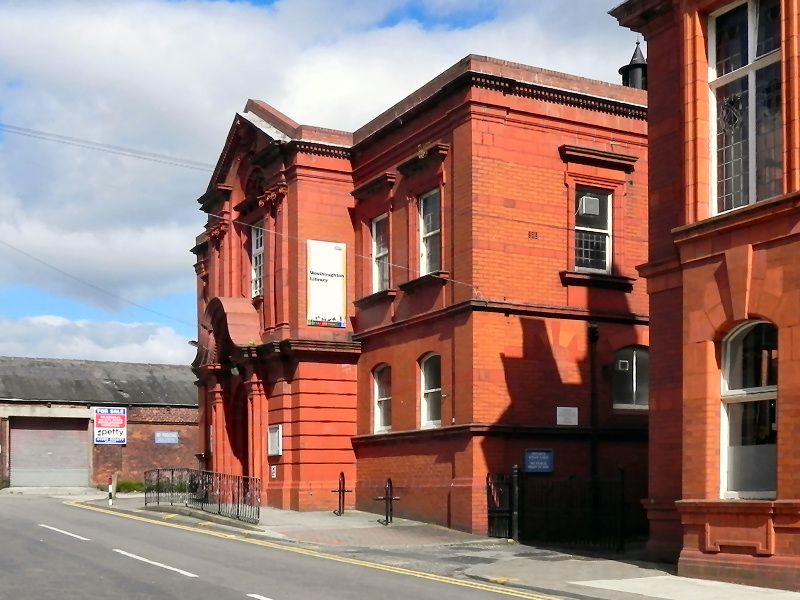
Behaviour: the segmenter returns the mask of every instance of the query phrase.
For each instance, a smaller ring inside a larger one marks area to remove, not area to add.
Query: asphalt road
[[[373,600],[408,597],[418,600],[475,600],[501,597],[497,593],[434,578],[366,566],[342,557],[327,557],[295,548],[283,549],[275,545],[222,537],[72,507],[53,497],[0,497],[0,599],[116,599],[267,600]]]

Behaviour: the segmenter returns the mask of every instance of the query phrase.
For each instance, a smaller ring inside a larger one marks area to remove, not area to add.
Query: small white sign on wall
[[[282,456],[282,424],[278,424],[276,425],[269,425],[267,433],[267,452],[268,456]]]
[[[578,407],[556,407],[556,424],[566,426],[578,426]]]

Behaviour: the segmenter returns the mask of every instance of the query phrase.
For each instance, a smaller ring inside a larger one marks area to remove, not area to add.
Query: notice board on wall
[[[313,240],[307,240],[307,324],[312,326],[346,328],[346,289],[347,285],[346,268],[346,245],[342,243]]]

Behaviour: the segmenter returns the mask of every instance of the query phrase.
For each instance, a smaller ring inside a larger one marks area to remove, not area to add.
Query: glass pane
[[[376,392],[377,398],[388,398],[391,394],[391,369],[388,367],[383,367],[375,372]]]
[[[441,389],[441,357],[438,355],[432,355],[424,361],[423,367],[424,373],[424,380],[425,390]]]
[[[581,227],[604,230],[608,230],[608,194],[590,191],[584,188],[577,188],[576,193],[576,203],[575,208],[576,218],[576,226]]]
[[[747,64],[748,60],[747,56],[748,40],[747,36],[748,26],[747,3],[735,9],[725,13],[716,19],[716,68],[718,77],[735,70]]]
[[[384,255],[376,260],[376,272],[375,291],[385,290],[389,288],[389,266],[388,255]]]
[[[642,348],[635,349],[636,369],[636,377],[635,404],[639,406],[649,406],[649,351]]]
[[[748,204],[749,169],[748,156],[749,141],[748,122],[748,103],[747,78],[744,77],[719,88],[716,93],[717,99],[717,187],[718,211],[721,212]]]
[[[425,394],[425,398],[427,410],[427,421],[441,421],[441,391],[436,391],[434,392],[429,392]]]
[[[627,348],[616,352],[614,356],[613,375],[613,402],[616,404],[634,404],[634,353],[632,349]]]
[[[781,92],[781,74],[780,63],[775,63],[756,72],[756,173],[757,201],[779,195],[782,191],[783,176]]]
[[[387,428],[391,426],[391,401],[388,399],[379,402],[379,426],[382,427]]]
[[[441,270],[441,250],[440,237],[439,233],[434,235],[431,235],[423,239],[425,263],[423,266],[423,274]]]
[[[781,47],[780,46],[780,4],[779,0],[760,0],[756,13],[757,23],[756,29],[757,33],[757,37],[756,58]]]
[[[438,191],[422,197],[422,203],[421,210],[423,226],[423,234],[440,229],[440,195]]]
[[[751,328],[740,340],[741,347],[736,355],[741,361],[739,365],[732,365],[738,381],[734,380],[732,389],[743,389],[777,385],[777,366],[778,362],[777,343],[777,329],[770,324],[761,323]]]
[[[389,237],[388,218],[382,218],[379,220],[373,221],[373,236],[375,247],[375,251],[376,255],[388,252]]]
[[[775,400],[760,401],[731,404],[727,406],[729,420],[728,489],[734,491],[774,491],[776,479],[776,405]]]
[[[606,270],[607,266],[607,234],[587,231],[578,230],[576,233],[576,246],[575,255],[576,267],[602,270]]]

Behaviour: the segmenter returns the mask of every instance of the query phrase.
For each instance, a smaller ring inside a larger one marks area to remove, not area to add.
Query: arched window
[[[422,427],[436,427],[441,425],[441,357],[437,354],[429,354],[422,359],[420,363],[421,379],[421,423]]]
[[[373,374],[374,421],[374,432],[387,431],[391,429],[391,367],[387,365],[380,365],[374,369]]]
[[[648,408],[649,402],[649,352],[646,347],[636,346],[619,349],[614,355],[613,374],[613,401],[614,407],[644,409]]]
[[[724,340],[723,369],[721,452],[721,491],[723,497],[766,498],[774,497],[776,488],[776,450],[777,430],[776,407],[777,393],[778,329],[767,321],[748,322],[734,331]]]

